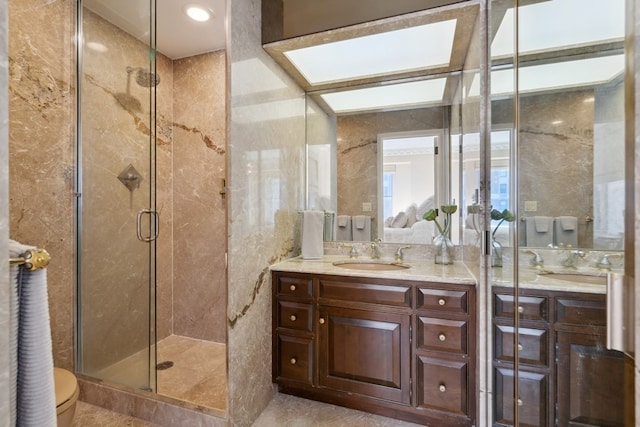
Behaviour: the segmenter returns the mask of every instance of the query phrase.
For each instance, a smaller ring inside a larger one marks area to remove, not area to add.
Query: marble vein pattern
[[[9,156],[9,234],[15,240],[47,249],[54,261],[48,266],[48,288],[54,362],[57,366],[73,369],[74,229],[74,64],[73,55],[74,2],[67,0],[10,0],[3,9],[8,15],[8,45],[8,57],[1,62],[8,66]]]
[[[229,3],[228,55],[230,78],[228,157],[230,190],[228,214],[229,226],[228,307],[227,311],[229,368],[229,415],[234,426],[249,426],[271,399],[274,389],[271,379],[271,291],[269,265],[295,255],[296,246],[294,233],[297,211],[303,206],[304,136],[304,93],[273,61],[262,48],[260,24],[261,5],[259,0],[240,0]]]

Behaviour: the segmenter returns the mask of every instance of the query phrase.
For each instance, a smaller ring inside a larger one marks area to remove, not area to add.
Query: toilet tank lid
[[[59,406],[72,398],[78,386],[76,377],[70,372],[64,369],[58,368],[54,368],[55,396],[56,394],[56,406]]]

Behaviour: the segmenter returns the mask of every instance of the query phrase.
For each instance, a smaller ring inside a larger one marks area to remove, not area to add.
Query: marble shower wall
[[[74,252],[74,49],[73,43],[74,25],[74,2],[70,0],[8,0],[8,8],[2,8],[2,13],[8,13],[9,24],[8,45],[9,87],[9,236],[15,240],[47,249],[53,257],[48,269],[48,287],[54,361],[60,367],[73,368]]]
[[[378,205],[377,196],[377,140],[378,134],[418,130],[443,129],[445,125],[445,109],[440,107],[411,110],[339,116],[337,123],[337,206],[339,215],[368,215],[372,213],[362,211],[362,203],[369,202],[374,208],[374,213]],[[378,236],[377,217],[372,223],[372,236]]]
[[[261,47],[261,0],[235,0],[228,3],[228,29],[229,91],[229,161],[230,193],[228,213],[229,217],[228,320],[229,411],[233,426],[250,426],[273,396],[274,387],[271,381],[271,283],[269,265],[295,255],[294,228],[298,210],[303,208],[305,109],[304,93],[266,53]]]
[[[174,78],[173,169],[174,226],[173,233],[173,334],[219,342],[226,342],[226,282],[225,261],[226,241],[226,201],[220,194],[226,174],[226,60],[224,50],[173,61]]]

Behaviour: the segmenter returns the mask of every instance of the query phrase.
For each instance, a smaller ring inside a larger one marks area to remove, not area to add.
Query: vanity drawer
[[[449,312],[468,313],[468,291],[463,291],[442,289],[426,288],[421,287],[417,289],[417,308],[421,309],[443,311]]]
[[[548,320],[549,306],[548,298],[541,296],[519,296],[517,310],[514,306],[515,297],[511,294],[495,294],[494,301],[494,313],[496,317],[500,317],[513,319],[515,310],[522,320],[544,321]]]
[[[417,373],[417,408],[441,410],[460,415],[469,415],[468,370],[468,365],[465,361],[453,360],[447,360],[422,356],[418,356],[416,361]]]
[[[548,331],[544,329],[526,328],[520,327],[518,343],[520,347],[519,354],[519,361],[526,364],[540,366],[547,366],[549,359],[549,335]],[[495,347],[494,356],[497,360],[512,363],[514,362],[515,352],[514,346],[515,328],[511,326],[501,325],[495,325],[494,338]]]
[[[311,298],[313,295],[313,280],[310,278],[284,276],[276,275],[277,285],[277,291],[278,295],[283,295],[300,297]]]
[[[564,323],[595,326],[606,326],[606,302],[603,296],[602,298],[591,300],[582,300],[567,298],[558,298],[556,303],[557,315],[557,323]]]
[[[366,303],[379,304],[401,307],[411,307],[411,286],[400,286],[371,283],[320,279],[319,286],[319,294],[320,298]]]
[[[308,384],[312,384],[313,362],[313,341],[309,339],[298,338],[279,334],[277,338],[277,359],[275,364],[277,369],[276,380],[289,380]]]
[[[417,322],[417,341],[416,345],[418,350],[429,350],[442,351],[461,354],[466,354],[468,350],[468,325],[467,321],[461,320],[454,320],[424,317],[418,317]]]
[[[309,332],[312,332],[313,318],[313,305],[307,304],[280,300],[277,302],[278,306],[278,318],[277,327],[290,329]]]

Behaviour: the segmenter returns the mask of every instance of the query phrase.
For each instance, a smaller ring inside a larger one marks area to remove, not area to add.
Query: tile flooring
[[[78,401],[72,427],[154,427],[154,424],[149,423],[139,419],[114,412],[86,403]]]

